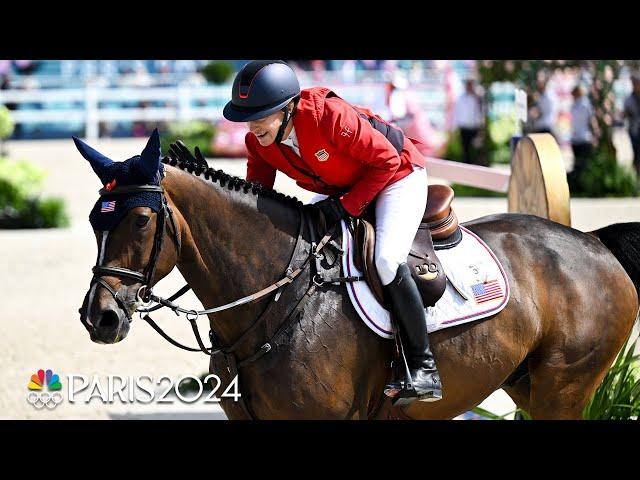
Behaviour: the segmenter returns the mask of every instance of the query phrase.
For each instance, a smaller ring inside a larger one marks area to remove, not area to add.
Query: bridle
[[[213,332],[208,332],[213,347],[205,347],[196,324],[197,317],[226,310],[252,302],[277,290],[274,301],[278,300],[284,286],[293,282],[296,277],[305,270],[311,259],[315,259],[316,268],[318,272],[322,249],[332,240],[335,228],[330,229],[320,242],[311,244],[311,249],[302,264],[294,269],[293,264],[296,254],[302,245],[302,235],[305,222],[304,212],[300,208],[300,226],[296,242],[284,277],[260,291],[223,305],[199,311],[192,309],[185,309],[172,302],[192,288],[187,284],[168,298],[153,295],[151,284],[160,252],[162,248],[166,222],[170,223],[174,240],[179,252],[181,246],[179,233],[174,220],[172,211],[166,200],[164,189],[161,185],[132,185],[99,190],[100,197],[114,195],[147,192],[156,192],[161,194],[161,207],[157,216],[157,223],[152,250],[148,263],[141,273],[124,267],[103,266],[98,264],[92,268],[93,276],[90,284],[98,283],[109,292],[131,322],[132,317],[120,294],[101,277],[110,276],[129,278],[140,281],[143,285],[139,288],[136,296],[137,302],[143,305],[136,307],[136,312],[164,338],[173,345],[185,350],[196,352],[201,351],[208,355],[213,356],[221,352],[228,356],[264,318],[268,309],[229,347],[221,347]],[[177,314],[183,313],[190,323],[199,347],[194,348],[183,345],[170,337],[147,314],[167,306]],[[327,280],[316,274],[313,282],[315,286],[320,286],[324,283],[332,283],[361,280],[363,277],[343,277]],[[267,341],[258,352],[239,364],[240,366],[255,360],[271,349],[271,343]],[[82,316],[86,314],[86,307],[79,310]],[[317,282],[316,277],[320,278],[321,283]],[[158,305],[151,306],[152,302]]]
[[[91,285],[98,283],[108,290],[131,322],[132,318],[124,302],[117,292],[101,277],[110,276],[130,278],[143,282],[136,295],[137,303],[143,303],[135,309],[143,319],[166,340],[178,348],[194,352],[201,351],[211,357],[223,353],[231,377],[235,377],[240,369],[256,361],[268,353],[285,338],[286,333],[299,317],[297,314],[312,297],[317,288],[329,283],[334,284],[364,280],[362,276],[339,277],[326,279],[322,276],[320,262],[324,256],[322,252],[325,246],[330,245],[342,254],[342,249],[332,240],[337,224],[330,228],[320,241],[316,243],[317,237],[309,215],[305,216],[303,208],[299,208],[300,220],[297,238],[284,275],[281,279],[257,292],[226,304],[199,311],[185,309],[172,302],[192,288],[187,284],[167,299],[153,294],[151,284],[163,242],[165,225],[168,221],[172,228],[172,236],[180,253],[180,237],[173,218],[173,213],[167,202],[163,187],[159,185],[134,185],[99,190],[100,196],[147,192],[158,192],[161,196],[161,207],[157,217],[157,223],[151,255],[142,273],[123,267],[106,267],[101,265],[103,256],[99,251],[97,264],[92,269],[93,274]],[[209,329],[210,347],[206,347],[202,340],[196,321],[200,315],[216,313],[246,304],[271,294],[276,292],[267,306],[253,323],[230,346],[222,346],[213,331]],[[315,265],[315,273],[309,286],[305,288],[301,296],[294,297],[290,311],[284,314],[282,322],[264,343],[252,354],[241,360],[236,358],[236,350],[274,310],[285,286],[291,283],[311,265]],[[183,312],[190,323],[199,348],[188,347],[171,338],[152,319],[148,314],[163,307],[168,307],[178,315]],[[244,398],[240,396],[239,403],[248,418],[257,418]],[[311,243],[310,249],[306,249],[302,240],[304,228],[307,221]],[[301,254],[306,257],[296,269],[293,264]],[[84,316],[88,308],[88,302],[86,307],[82,306],[79,312]],[[106,241],[103,241],[102,253],[106,247]]]
[[[107,196],[147,192],[156,192],[161,194],[161,207],[157,215],[157,220],[152,249],[149,260],[142,272],[138,272],[124,267],[111,267],[96,265],[92,268],[93,275],[91,283],[97,282],[110,292],[119,307],[123,310],[130,322],[132,317],[119,292],[112,288],[102,277],[107,276],[112,276],[130,278],[142,282],[142,286],[138,290],[136,297],[137,301],[146,305],[151,301],[152,295],[151,283],[155,273],[158,259],[163,243],[165,226],[168,220],[172,228],[172,235],[179,252],[180,248],[180,240],[171,209],[166,200],[163,187],[159,185],[132,185],[117,187],[110,190],[106,188],[99,190],[100,197]]]

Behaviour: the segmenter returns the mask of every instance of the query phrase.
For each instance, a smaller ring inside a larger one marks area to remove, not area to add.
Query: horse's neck
[[[205,308],[222,305],[256,292],[282,278],[294,247],[298,230],[299,218],[294,210],[274,200],[232,190],[175,168],[170,168],[164,182],[170,201],[175,205],[182,239],[182,250],[177,264],[178,268]],[[215,314],[212,318],[211,326],[226,345],[238,338],[255,320],[264,309],[266,299],[252,304],[248,304]]]

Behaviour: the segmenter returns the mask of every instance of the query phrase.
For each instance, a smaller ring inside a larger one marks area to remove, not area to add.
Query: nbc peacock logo
[[[32,375],[28,384],[28,388],[30,391],[27,396],[27,400],[37,409],[41,409],[45,407],[52,410],[64,400],[60,391],[62,387],[58,374],[53,373],[51,369],[44,370],[40,369],[38,372]],[[43,391],[46,385],[48,391]]]

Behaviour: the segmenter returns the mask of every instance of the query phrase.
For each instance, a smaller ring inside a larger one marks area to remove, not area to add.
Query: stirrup
[[[392,398],[396,396],[403,388],[403,382],[399,380],[395,380],[386,384],[383,391],[386,396]]]
[[[429,377],[425,383],[429,386],[421,391],[425,392],[420,394],[418,400],[425,402],[432,402],[437,401],[442,399],[442,386],[438,372],[434,369],[433,371],[427,370],[429,373],[425,374]],[[416,369],[416,377],[419,377],[422,373],[424,376],[424,368]]]
[[[412,379],[411,372],[408,365],[401,339],[396,335],[396,341],[398,342],[400,358],[402,359],[402,364],[404,367],[404,379],[401,379],[389,382],[385,387],[384,392],[391,400],[392,405],[402,407],[409,405],[419,397],[412,383]]]
[[[395,395],[392,396],[391,401],[392,405],[402,407],[406,406],[410,404],[414,401],[419,398],[417,393],[415,389],[411,383],[406,386],[404,381],[401,381],[401,387],[399,390],[395,390]]]
[[[431,390],[425,394],[418,396],[418,400],[422,402],[434,402],[443,399],[441,390],[440,393],[436,394],[435,391]]]
[[[399,352],[404,368],[404,378],[393,380],[386,384],[383,391],[385,395],[391,398],[392,405],[402,407],[406,406],[417,400],[425,402],[434,402],[442,399],[442,391],[437,392],[433,389],[419,396],[412,382],[413,380],[411,373],[405,354],[404,347],[400,338],[397,335],[395,339],[399,348]]]
[[[406,406],[416,400],[423,402],[434,402],[442,399],[442,393],[437,393],[432,390],[419,396],[414,386],[410,383],[406,387],[404,381],[391,382],[385,386],[384,393],[387,396],[391,398],[392,405],[396,406]]]

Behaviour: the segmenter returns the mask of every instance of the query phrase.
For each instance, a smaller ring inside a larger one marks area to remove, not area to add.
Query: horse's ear
[[[104,184],[112,179],[108,178],[108,167],[114,163],[114,161],[103,155],[73,135],[73,140],[78,150],[81,154],[90,164],[95,173],[96,173]]]
[[[150,181],[154,179],[159,168],[161,154],[161,150],[158,129],[156,128],[151,135],[140,157],[138,164],[139,171]]]

